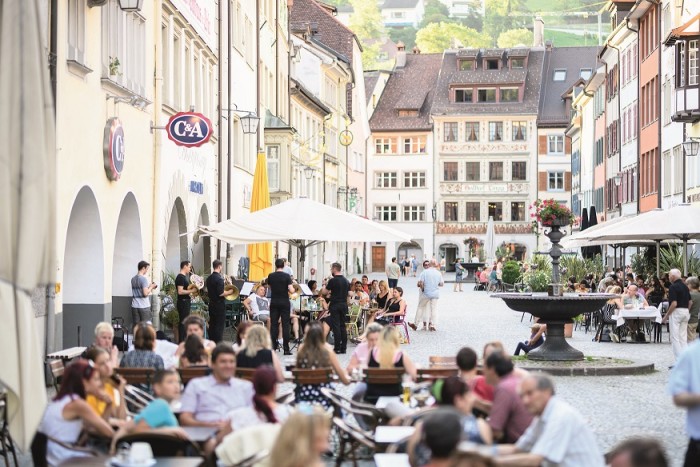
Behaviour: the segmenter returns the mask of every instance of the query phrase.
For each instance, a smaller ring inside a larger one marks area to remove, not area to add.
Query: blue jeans
[[[532,346],[528,345],[529,341],[519,342],[514,354],[516,356],[520,355],[520,350],[527,354],[532,350],[540,346],[544,343],[544,338],[540,337]]]

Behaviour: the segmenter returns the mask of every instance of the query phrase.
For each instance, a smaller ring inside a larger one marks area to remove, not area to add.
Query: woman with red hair
[[[86,401],[87,394],[98,395],[103,387],[99,371],[94,367],[90,361],[81,359],[66,367],[60,389],[57,395],[48,405],[45,411],[38,431],[48,436],[49,440],[47,446],[47,459],[49,466],[57,465],[68,458],[80,456],[79,452],[66,449],[50,440],[53,439],[68,444],[75,444],[84,428],[90,428],[99,435],[111,439],[114,433],[110,425],[91,408]]]

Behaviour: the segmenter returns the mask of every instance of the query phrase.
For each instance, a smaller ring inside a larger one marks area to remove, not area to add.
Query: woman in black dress
[[[399,333],[394,326],[386,326],[382,332],[378,345],[370,353],[368,364],[368,368],[403,368],[405,372],[414,380],[416,376],[416,367],[409,357],[400,349]],[[367,388],[364,399],[369,403],[374,404],[380,396],[398,396],[402,394],[403,390],[401,383],[391,384],[373,384],[367,384]]]
[[[382,311],[378,312],[374,320],[375,321],[383,325],[387,325],[393,323],[400,322],[401,318],[406,315],[407,302],[403,298],[403,289],[400,287],[395,287],[392,292],[392,297],[386,302],[386,306]]]
[[[262,366],[269,366],[274,368],[279,382],[284,382],[284,378],[283,369],[280,361],[275,352],[271,350],[272,347],[269,333],[265,327],[260,325],[255,325],[247,331],[244,345],[237,354],[236,359],[236,364],[238,368],[248,368],[253,369]]]

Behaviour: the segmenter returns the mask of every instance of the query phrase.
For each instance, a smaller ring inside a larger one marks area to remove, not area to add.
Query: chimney
[[[401,41],[400,41],[396,44],[397,46],[397,52],[396,57],[395,68],[401,68],[405,67],[406,61],[406,57],[405,44]]]
[[[544,22],[542,17],[538,16],[534,19],[533,32],[534,36],[533,47],[542,47],[544,44]]]
[[[412,53],[415,54],[419,54],[421,53],[420,49],[416,46],[414,46],[412,50]]]

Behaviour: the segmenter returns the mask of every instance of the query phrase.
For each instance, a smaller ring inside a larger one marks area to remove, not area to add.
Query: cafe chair
[[[207,376],[211,373],[211,367],[204,365],[199,366],[193,366],[191,367],[178,369],[178,372],[182,383],[185,387],[193,379],[195,378]]]
[[[270,454],[269,450],[263,450],[250,456],[246,458],[235,464],[232,464],[228,467],[252,467],[259,463],[267,458]]]
[[[278,405],[279,404],[285,405],[289,404],[294,400],[295,396],[294,391],[288,391],[276,397],[276,401]]]
[[[429,365],[432,367],[442,367],[447,366],[449,367],[456,366],[456,356],[429,356]]]
[[[7,392],[0,392],[0,410],[2,413],[2,425],[0,428],[0,447],[6,466],[10,465],[8,453],[11,453],[14,461],[14,465],[18,466],[16,450],[14,443],[9,431],[9,423],[7,405]]]
[[[310,369],[302,369],[296,368],[292,369],[292,373],[293,383],[298,386],[301,385],[314,385],[332,382],[332,370],[329,366],[328,368]]]
[[[320,390],[325,397],[329,400],[333,406],[335,416],[344,420],[346,416],[351,415],[362,429],[369,433],[373,432],[378,425],[388,423],[388,419],[382,412],[371,405],[357,402],[343,396],[333,389],[327,388],[321,388]]]
[[[417,382],[432,382],[438,379],[443,379],[447,378],[451,376],[459,376],[459,369],[455,366],[453,367],[442,367],[438,368],[434,367],[426,368],[421,368],[417,369]]]
[[[144,442],[150,445],[153,452],[154,457],[202,457],[203,454],[197,444],[188,439],[182,439],[172,435],[160,433],[153,433],[146,432],[142,433],[136,433],[123,436],[117,441],[117,445],[126,444],[130,445],[137,442]]]
[[[360,334],[358,325],[359,319],[361,315],[361,307],[358,305],[351,305],[350,309],[348,322],[346,322],[346,327],[348,339],[358,338]]]
[[[30,450],[34,467],[49,467],[47,459],[47,444],[50,441],[60,446],[65,449],[75,452],[76,456],[89,457],[97,457],[99,454],[94,450],[84,447],[62,442],[37,431],[35,434],[30,447]]]
[[[62,359],[53,359],[47,362],[51,375],[52,384],[57,394],[60,389],[61,382],[65,369],[64,363]]]
[[[356,428],[349,425],[337,417],[333,417],[333,424],[339,436],[339,450],[336,459],[336,466],[340,467],[346,459],[352,462],[353,467],[357,467],[360,459],[359,453],[359,449],[364,446],[372,453],[375,451],[375,444],[373,438]]]
[[[142,410],[154,399],[152,395],[133,385],[127,384],[125,388],[124,398],[127,404],[127,411],[130,416],[134,416]]]
[[[398,327],[403,328],[403,338],[407,344],[410,344],[410,338],[408,326],[405,320],[405,314],[396,316],[397,321],[392,321],[389,325]]]

